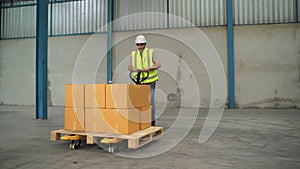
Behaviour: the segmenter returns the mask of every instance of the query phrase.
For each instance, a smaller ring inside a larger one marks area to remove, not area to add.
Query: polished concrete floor
[[[112,154],[107,152],[103,146],[99,145],[82,145],[80,149],[76,150],[69,150],[69,141],[50,141],[50,131],[63,128],[64,112],[64,107],[48,107],[48,120],[35,120],[35,106],[0,106],[0,168],[10,169],[21,168],[27,169],[70,168],[83,168],[126,169],[132,168],[137,169],[202,169],[210,168],[215,169],[223,168],[252,169],[275,169],[279,168],[286,169],[300,169],[300,109],[268,109],[246,110],[225,110],[216,130],[210,138],[204,143],[198,143],[199,135],[208,114],[208,110],[204,109],[196,110],[198,115],[182,124],[178,124],[175,128],[178,132],[169,137],[172,126],[177,120],[179,109],[170,109],[164,110],[157,121],[159,126],[165,127],[164,135],[159,139],[150,143],[139,149],[133,151],[126,148],[126,143],[121,145],[120,153]],[[188,128],[189,124],[192,124],[192,128],[187,132],[181,128]],[[175,140],[180,137],[184,138],[174,142],[173,137]]]

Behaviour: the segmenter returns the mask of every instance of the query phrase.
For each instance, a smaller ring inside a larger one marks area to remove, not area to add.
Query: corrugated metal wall
[[[49,5],[49,35],[60,35],[75,34],[90,33],[97,32],[102,27],[106,24],[106,15],[107,13],[106,0],[85,0],[83,1],[74,1],[66,2],[68,1],[57,2],[51,1]],[[36,35],[36,1],[28,1],[24,2],[14,2],[13,7],[7,7],[11,5],[10,3],[5,4],[1,10],[1,38],[31,37]],[[30,6],[19,6],[22,5],[28,5],[31,4]],[[104,28],[102,32],[106,31]]]
[[[118,19],[122,17],[126,18],[117,24],[113,25],[114,31],[167,28],[186,27],[191,26],[182,20],[167,16],[167,14],[173,15],[187,20],[196,26],[213,26],[226,25],[226,0],[113,0],[113,18]],[[90,33],[95,32],[106,24],[107,14],[107,0],[51,0],[49,6],[49,36]],[[253,24],[285,23],[294,22],[299,22],[300,15],[298,11],[300,7],[297,0],[233,0],[234,8],[234,25]],[[2,3],[0,21],[0,38],[6,38],[29,37],[35,36],[36,32],[36,0],[29,1],[9,3]],[[140,15],[133,15],[137,13],[144,13],[146,12],[153,12]],[[124,17],[130,15],[132,17]],[[104,32],[107,30],[100,30]]]
[[[234,4],[235,8],[234,12],[235,20],[234,24],[253,24],[274,23],[280,23],[295,22],[296,20],[296,15],[295,11],[296,7],[296,0],[234,0]]]
[[[30,5],[29,4],[35,3],[33,2],[35,1],[27,2],[19,2],[14,5],[28,5],[30,6],[21,6],[13,8],[2,8],[1,11],[1,15],[0,30],[1,38],[9,38],[24,37],[28,37],[35,36],[36,34],[36,19],[35,21],[36,15],[36,6]],[[8,5],[10,4],[5,4]]]
[[[60,3],[50,3],[49,14],[52,18],[49,19],[51,28],[50,31],[50,35],[72,34],[87,33],[96,32],[102,27],[106,24],[106,0],[87,0],[83,1],[64,2]],[[100,31],[106,31],[105,29]]]
[[[140,13],[139,15],[127,17],[125,17],[122,23],[118,23],[118,25],[114,25],[115,30],[126,30],[143,29],[166,28],[187,27],[191,25],[187,23],[190,22],[196,26],[209,26],[226,25],[226,0],[162,0],[117,0],[115,4],[114,15],[116,19],[129,15]],[[168,17],[167,15],[159,14],[161,13],[173,15],[175,17]],[[153,12],[153,13],[149,14],[141,14],[141,13],[145,12]],[[183,21],[182,19],[189,21],[187,22]]]
[[[167,26],[167,17],[155,13],[167,13],[167,1],[165,0],[117,0],[115,1],[114,2],[114,19],[118,19],[122,17],[125,17],[121,19],[123,20],[117,22],[117,24],[114,24],[114,30],[128,30],[145,29],[166,28]],[[153,12],[153,13],[143,14],[141,14],[146,12]],[[138,14],[135,13],[140,13]]]
[[[187,20],[196,26],[211,26],[226,25],[226,0],[187,0],[189,1],[183,0],[170,0],[170,5],[169,7],[171,16],[172,15],[174,15]],[[181,22],[175,19],[175,20],[171,19],[170,22],[170,27],[186,27],[187,25],[183,22]]]

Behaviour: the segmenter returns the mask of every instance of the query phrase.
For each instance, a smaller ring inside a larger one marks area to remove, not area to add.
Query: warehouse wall
[[[275,27],[271,25],[261,26],[239,27],[235,29],[235,44],[236,88],[236,103],[238,107],[245,108],[253,108],[257,107],[272,108],[300,108],[300,28],[300,24],[296,24],[294,25],[276,25]]]
[[[235,46],[235,91],[236,107],[241,108],[300,108],[300,102],[300,24],[285,24],[283,25],[272,25],[240,26],[234,28]],[[133,42],[136,35],[140,33],[145,33],[150,47],[155,48],[162,62],[162,68],[159,72],[160,79],[157,85],[156,101],[159,106],[178,107],[182,102],[185,107],[193,107],[197,105],[201,107],[208,107],[211,103],[211,86],[205,64],[195,53],[192,49],[180,40],[161,35],[167,32],[175,33],[184,38],[193,38],[193,31],[189,29],[158,30],[143,32],[120,32],[114,34],[114,42],[112,62],[113,78],[113,83],[131,83],[128,77],[127,64],[130,51],[136,49]],[[89,35],[58,37],[49,37],[49,55],[48,102],[49,106],[64,106],[64,84],[71,83],[106,83],[105,51],[106,47],[105,33],[95,35]],[[16,40],[0,40],[0,105],[35,105],[35,39],[20,39]],[[227,40],[226,27],[211,27],[200,29],[210,40],[215,48],[223,64],[225,74],[227,70]],[[197,81],[197,88],[187,89],[196,92],[199,88],[200,104],[194,104],[196,95],[187,95],[190,91],[183,91],[181,83],[191,83]],[[206,41],[191,39],[200,46],[205,46]],[[183,70],[184,64],[192,71],[189,76]],[[202,55],[209,55],[203,51]],[[213,100],[212,104],[218,101]]]

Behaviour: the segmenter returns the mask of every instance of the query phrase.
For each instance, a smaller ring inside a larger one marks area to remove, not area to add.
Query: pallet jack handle
[[[137,84],[141,84],[141,82],[142,82],[148,78],[149,77],[149,73],[147,70],[146,75],[146,77],[142,77],[141,79],[141,75],[143,72],[142,71],[138,71],[136,78],[136,80],[133,76],[132,73],[135,73],[131,71],[129,74],[130,79]]]

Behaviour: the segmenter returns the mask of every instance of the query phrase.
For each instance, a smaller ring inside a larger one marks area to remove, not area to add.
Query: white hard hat
[[[136,44],[139,43],[146,43],[147,42],[144,36],[142,35],[138,35],[136,38],[135,42]]]

